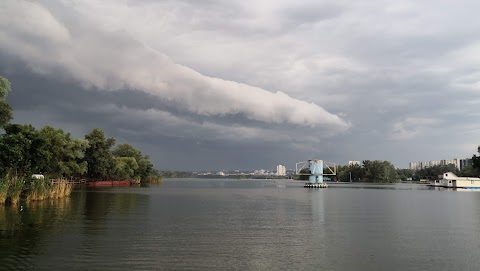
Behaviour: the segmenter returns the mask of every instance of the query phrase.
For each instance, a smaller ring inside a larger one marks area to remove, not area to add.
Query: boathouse
[[[443,174],[442,178],[440,181],[441,186],[449,188],[475,188],[480,189],[480,178],[474,177],[459,177],[455,175],[455,174],[451,172],[448,172]]]

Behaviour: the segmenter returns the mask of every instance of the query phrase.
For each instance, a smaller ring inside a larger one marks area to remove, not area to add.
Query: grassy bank
[[[73,184],[67,182],[63,180],[56,180],[52,181],[47,179],[39,179],[25,178],[14,175],[7,175],[0,179],[0,204],[17,204],[22,197],[27,201],[36,201],[48,199],[61,198],[69,196],[73,189]]]

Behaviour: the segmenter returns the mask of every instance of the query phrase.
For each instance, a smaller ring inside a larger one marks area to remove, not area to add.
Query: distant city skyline
[[[205,1],[55,1],[2,0],[0,4],[0,74],[12,82],[12,91],[6,99],[14,110],[13,122],[31,124],[38,128],[48,124],[62,129],[75,137],[81,137],[97,126],[120,143],[130,143],[149,156],[157,169],[194,171],[227,168],[256,169],[274,167],[280,163],[291,169],[298,161],[317,158],[345,165],[348,161],[386,160],[401,168],[407,168],[409,162],[434,160],[438,157],[472,157],[480,143],[480,129],[478,123],[480,99],[480,42],[478,38],[480,2],[471,0],[438,2],[433,0],[421,1],[315,1],[308,0],[288,1],[219,0]]]
[[[457,159],[459,158],[448,159],[434,160],[426,161],[414,162],[410,162],[408,168],[412,170],[418,170],[427,168],[435,166],[446,165],[454,165],[458,170],[462,170],[467,166],[472,164],[472,157],[468,157],[470,158],[463,158]]]

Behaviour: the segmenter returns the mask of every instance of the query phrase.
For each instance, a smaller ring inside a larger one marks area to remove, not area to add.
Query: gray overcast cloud
[[[3,0],[0,4],[0,73],[12,82],[13,90],[8,99],[15,111],[15,122],[33,124],[38,127],[48,124],[61,128],[79,137],[96,127],[104,129],[107,134],[134,145],[150,156],[158,169],[203,170],[273,168],[280,163],[292,169],[297,161],[314,158],[345,164],[350,160],[383,159],[403,168],[411,161],[463,158],[471,156],[480,142],[479,110],[480,100],[480,20],[476,20],[480,1],[283,1],[223,1],[215,0],[137,1],[129,0],[37,1]]]

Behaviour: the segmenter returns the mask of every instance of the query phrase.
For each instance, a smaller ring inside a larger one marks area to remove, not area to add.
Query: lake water
[[[303,183],[289,180],[222,180],[178,179],[147,187],[111,188],[88,190],[75,190],[70,198],[23,205],[23,211],[18,207],[0,207],[0,270],[245,270],[480,270],[480,192],[439,191],[415,184],[378,185],[360,184],[333,184],[327,189],[303,189]]]

